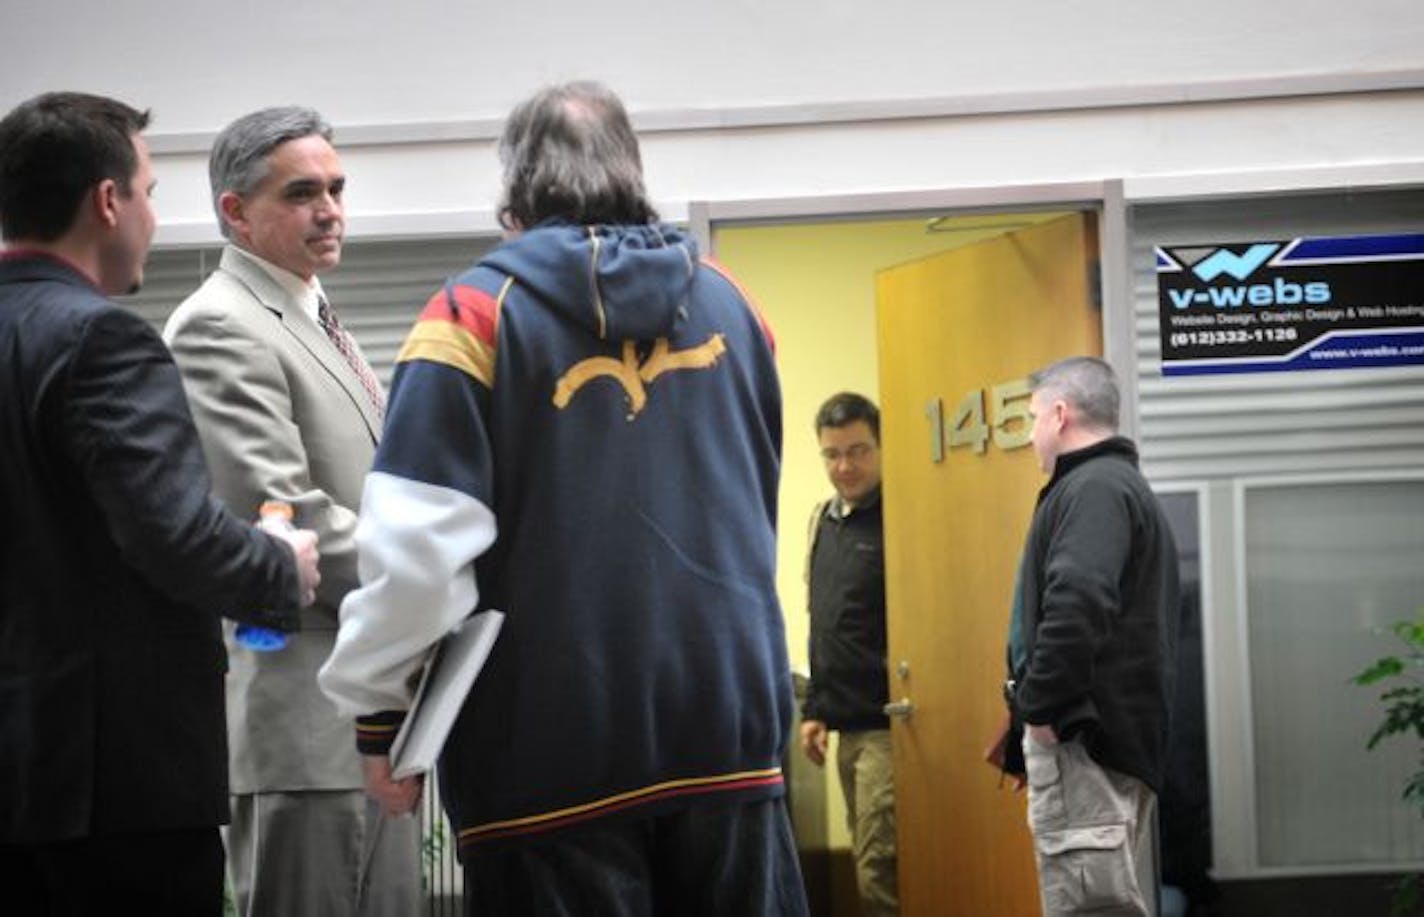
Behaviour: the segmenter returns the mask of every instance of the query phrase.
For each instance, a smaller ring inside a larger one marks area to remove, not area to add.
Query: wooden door
[[[1022,793],[1014,793],[982,756],[1001,721],[1005,642],[1017,561],[1042,477],[1028,442],[1028,374],[1061,356],[1101,353],[1101,318],[1095,302],[1096,240],[1090,215],[1074,214],[881,272],[877,277],[877,293],[891,698],[909,701],[911,715],[892,719],[896,775],[902,912],[910,917],[1038,914],[1037,885]]]

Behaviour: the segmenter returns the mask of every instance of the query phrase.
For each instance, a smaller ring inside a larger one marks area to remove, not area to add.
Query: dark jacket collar
[[[838,495],[831,498],[827,504],[827,513],[834,518],[841,519],[858,512],[878,510],[881,502],[881,485],[877,485],[860,501],[852,508],[848,508],[844,502]]]
[[[1132,440],[1122,436],[1113,436],[1076,450],[1062,454],[1056,457],[1053,474],[1048,482],[1042,489],[1039,496],[1040,501],[1063,478],[1076,468],[1093,459],[1102,456],[1118,456],[1131,462],[1135,468],[1138,463],[1138,452]]]
[[[103,293],[86,274],[66,259],[52,253],[36,249],[11,249],[0,252],[0,270],[9,281],[30,280],[49,280],[80,285],[103,296]]]

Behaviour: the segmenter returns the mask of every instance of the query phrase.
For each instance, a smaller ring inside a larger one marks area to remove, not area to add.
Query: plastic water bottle
[[[268,652],[284,649],[287,643],[286,635],[277,630],[244,623],[239,623],[235,632],[235,640],[241,646],[257,652]],[[280,529],[286,531],[294,531],[292,505],[281,501],[265,501],[260,508],[258,513],[264,527]]]

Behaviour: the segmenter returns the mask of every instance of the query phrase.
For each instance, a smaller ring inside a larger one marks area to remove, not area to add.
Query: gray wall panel
[[[1133,211],[1133,280],[1138,370],[1139,441],[1145,473],[1156,481],[1367,469],[1424,467],[1424,368],[1350,369],[1165,378],[1161,375],[1154,245],[1207,244],[1321,236],[1421,230],[1424,226],[1424,190],[1393,192],[1335,192],[1286,198],[1137,205]]]

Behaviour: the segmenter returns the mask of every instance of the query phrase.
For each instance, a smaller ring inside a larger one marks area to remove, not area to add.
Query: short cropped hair
[[[231,228],[223,217],[219,201],[223,193],[230,191],[244,198],[256,190],[269,173],[268,155],[281,144],[309,136],[319,136],[330,142],[333,130],[317,111],[306,107],[284,106],[263,109],[240,117],[222,130],[215,140],[209,159],[209,175],[213,205],[221,231],[225,237],[231,237]]]
[[[1110,365],[1101,359],[1089,356],[1074,356],[1056,362],[1031,375],[1030,386],[1034,392],[1044,391],[1071,404],[1089,425],[1114,431],[1118,430],[1120,397],[1115,375]]]
[[[880,439],[880,413],[876,405],[867,398],[859,394],[850,392],[842,392],[832,396],[823,403],[816,415],[815,428],[818,436],[824,428],[841,428],[857,421],[863,421],[867,423],[877,444]]]
[[[147,127],[150,114],[110,98],[71,91],[42,94],[19,105],[0,121],[0,237],[11,240],[56,241],[72,228],[85,194],[103,180],[113,180],[125,198],[134,193],[131,184],[138,167],[138,157],[132,138]]]
[[[612,224],[623,225],[647,224],[659,218],[646,196],[638,141],[621,100],[610,90],[597,82],[573,82],[545,88],[515,108],[507,120],[497,149],[503,170],[503,194],[498,208],[499,220],[506,229],[527,229],[547,220],[560,219],[580,225]]]

